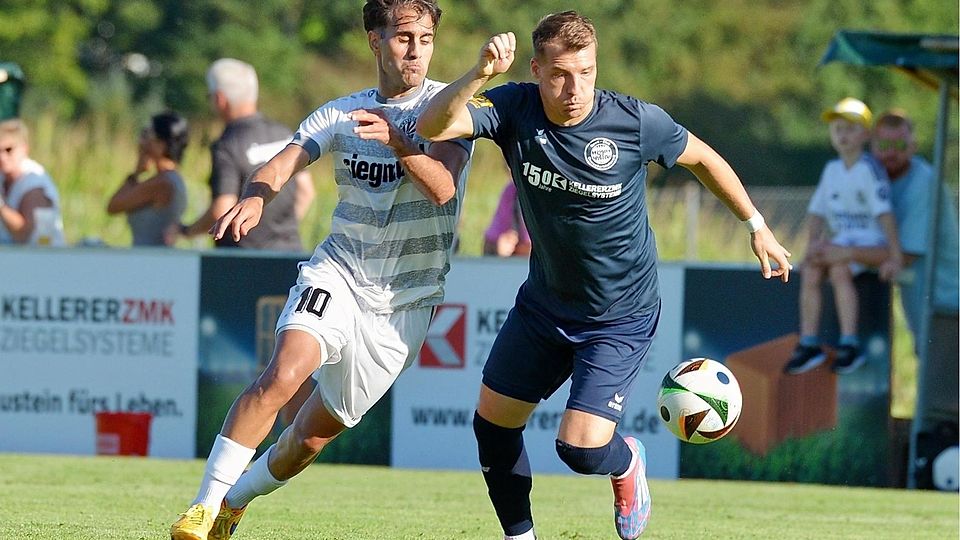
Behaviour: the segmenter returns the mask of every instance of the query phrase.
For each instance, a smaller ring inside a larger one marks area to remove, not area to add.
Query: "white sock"
[[[536,540],[537,538],[535,532],[533,528],[526,532],[519,535],[512,536],[508,535],[504,535],[504,540]]]
[[[268,466],[269,456],[275,447],[274,444],[255,461],[253,465],[239,479],[226,495],[230,508],[240,508],[244,507],[257,496],[266,495],[285,485],[287,481],[277,480],[270,471]]]
[[[235,484],[255,453],[255,449],[245,447],[236,442],[218,434],[208,458],[203,478],[196,498],[192,504],[201,504],[214,514],[218,512],[222,501],[229,489]]]

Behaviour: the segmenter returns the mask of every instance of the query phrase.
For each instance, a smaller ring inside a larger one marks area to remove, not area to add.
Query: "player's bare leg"
[[[264,372],[235,401],[224,422],[221,435],[245,446],[253,448],[260,444],[269,433],[281,408],[291,400],[311,374],[321,365],[321,350],[319,342],[311,334],[297,330],[285,330],[278,335],[276,349],[273,357]]]
[[[288,480],[309,466],[326,445],[347,428],[327,411],[318,390],[314,390],[302,407],[291,425],[286,428],[277,443],[270,447],[240,478],[227,494],[222,508],[210,533],[209,540],[228,540],[233,535],[249,503],[256,497],[269,494],[286,484]]]
[[[286,429],[270,452],[269,467],[272,474],[279,480],[288,480],[309,466],[326,446],[347,428],[330,413],[323,403],[318,391],[314,391],[294,420],[293,424]]]
[[[618,534],[623,539],[636,539],[644,530],[649,520],[651,508],[651,499],[646,480],[646,467],[645,450],[639,441],[631,437],[623,438],[616,431],[616,422],[581,410],[567,409],[561,422],[557,442],[557,454],[575,472],[582,474],[607,475],[611,477],[614,494],[615,523]]]
[[[279,333],[273,357],[264,372],[234,402],[210,453],[198,493],[192,505],[171,527],[171,539],[176,540],[206,540],[226,494],[240,477],[259,445],[270,431],[282,406],[290,400],[308,377],[318,368],[321,362],[321,347],[314,337],[302,331],[291,330]]]
[[[530,493],[532,486],[532,477],[528,458],[524,447],[522,434],[526,421],[537,405],[505,396],[481,384],[478,408],[474,418],[474,430],[477,440],[481,467],[490,498],[507,539],[528,540],[535,539],[530,503]]]
[[[308,377],[302,384],[294,395],[281,409],[278,416],[283,429],[292,424],[297,414],[309,397],[315,388],[316,384],[312,377]]]

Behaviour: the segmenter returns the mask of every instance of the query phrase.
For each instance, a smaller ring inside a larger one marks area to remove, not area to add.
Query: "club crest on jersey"
[[[584,150],[584,158],[588,165],[598,170],[604,171],[609,169],[614,166],[618,159],[618,149],[615,143],[610,139],[603,137],[598,137],[590,141],[586,146]]]

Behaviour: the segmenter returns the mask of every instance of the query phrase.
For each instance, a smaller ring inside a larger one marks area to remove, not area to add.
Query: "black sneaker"
[[[842,345],[837,347],[835,358],[831,368],[834,373],[839,374],[850,374],[866,362],[866,357],[858,347],[850,345]]]
[[[806,346],[798,344],[788,362],[784,367],[784,373],[793,375],[804,373],[815,368],[824,362],[826,358],[825,352],[818,346]]]

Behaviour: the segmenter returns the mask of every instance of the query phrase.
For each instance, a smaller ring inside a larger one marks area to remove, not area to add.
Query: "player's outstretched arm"
[[[751,236],[751,248],[760,262],[763,278],[779,277],[783,282],[787,282],[792,268],[787,258],[792,255],[777,240],[751,201],[739,178],[727,162],[714,149],[689,132],[687,145],[677,162],[689,170],[749,228]],[[776,263],[777,267],[772,267],[771,260]]]
[[[290,144],[266,163],[254,171],[239,201],[216,221],[209,232],[217,241],[229,233],[236,243],[259,223],[265,205],[273,199],[287,181],[303,169],[309,163],[309,156],[303,148],[297,145]]]
[[[435,96],[418,119],[417,130],[420,135],[429,140],[438,141],[467,137],[473,135],[473,123],[472,118],[466,108],[467,101],[475,95],[483,85],[498,74],[506,72],[515,59],[516,42],[515,35],[511,32],[494,35],[481,49],[477,65],[455,81],[451,83]]]

